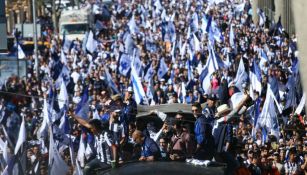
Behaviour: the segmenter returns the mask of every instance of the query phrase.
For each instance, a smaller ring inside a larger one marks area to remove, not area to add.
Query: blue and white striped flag
[[[193,34],[194,48],[194,52],[197,52],[201,50],[201,46],[200,42],[196,36],[197,35]]]
[[[306,101],[306,93],[304,92],[299,104],[297,107],[295,111],[295,115],[296,114],[300,115],[305,105]]]
[[[264,25],[266,21],[266,17],[264,11],[261,9],[257,9],[257,12],[259,16],[259,26],[263,26]]]
[[[144,103],[148,102],[142,85],[138,75],[132,63],[131,68],[131,79],[133,87],[135,99],[136,103],[139,104],[143,102]]]

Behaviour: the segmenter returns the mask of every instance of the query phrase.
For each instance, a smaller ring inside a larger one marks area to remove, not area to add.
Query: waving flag
[[[245,7],[245,2],[242,3],[235,6],[235,11],[238,12],[243,12]]]
[[[24,59],[26,56],[20,45],[18,43],[18,59]]]
[[[202,71],[200,76],[200,80],[202,84],[202,87],[205,93],[210,94],[211,81],[211,77],[212,73],[214,73],[218,68],[216,63],[213,62],[217,62],[214,59],[214,58],[210,49],[209,50],[209,56],[207,60],[207,62],[204,69]]]
[[[68,95],[65,83],[64,84],[64,80],[61,84],[59,96],[58,94],[58,100],[59,108],[61,109],[65,106],[63,105],[68,105]]]
[[[153,68],[152,64],[151,64],[146,73],[144,77],[144,79],[146,82],[150,82],[150,81],[153,77],[155,72]]]
[[[104,67],[105,75],[106,78],[105,81],[115,94],[119,93],[119,92],[114,82],[113,81],[108,69],[105,65]]]
[[[194,51],[197,52],[201,50],[201,47],[200,42],[196,36],[197,35],[193,34],[194,47]]]
[[[62,63],[65,65],[67,65],[67,59],[65,54],[62,48],[61,53],[61,58],[60,58]]]
[[[264,63],[269,61],[267,56],[264,50],[265,49],[261,49],[260,54],[260,64],[259,62],[260,68],[264,69]]]
[[[243,91],[243,86],[242,88],[243,83],[247,81],[248,77],[248,75],[245,70],[243,59],[244,58],[241,58],[238,69],[237,68],[237,73],[235,79],[234,78],[235,85],[242,93]]]
[[[131,34],[134,34],[139,32],[139,30],[136,24],[134,15],[133,14],[129,22],[128,23],[129,29]]]
[[[131,79],[133,87],[135,98],[136,103],[139,104],[142,102],[147,102],[146,95],[142,86],[141,82],[137,73],[133,65],[131,65]]]
[[[69,66],[63,65],[60,73],[57,79],[56,78],[55,87],[56,89],[60,88],[61,84],[63,83],[67,86],[70,81],[70,71],[68,67]]]
[[[120,58],[119,67],[119,73],[125,76],[127,76],[128,73],[131,67],[131,61],[130,56],[126,54],[122,54]]]
[[[250,94],[253,99],[255,99],[254,92],[255,91],[259,92],[260,95],[261,91],[261,87],[262,89],[261,80],[261,71],[257,64],[256,63],[255,59],[254,59],[251,69],[250,73],[249,71],[250,85]]]
[[[62,48],[65,53],[68,53],[71,48],[71,47],[73,43],[73,42],[69,40],[66,36],[66,34],[64,31],[63,35],[63,39]]]
[[[168,68],[165,62],[164,58],[163,57],[160,61],[160,65],[158,71],[158,78],[160,81],[167,72],[168,72]]]
[[[256,125],[256,128],[261,128],[265,127],[268,131],[270,131],[272,135],[276,136],[277,139],[279,139],[279,128],[277,116],[278,114],[276,111],[273,95],[273,93],[271,90],[270,84],[269,86],[268,84],[266,98],[260,115]]]
[[[259,16],[259,26],[263,26],[264,25],[266,21],[266,17],[265,14],[262,9],[257,9],[257,13]]]
[[[89,52],[93,54],[97,47],[97,42],[94,38],[94,35],[92,31],[90,31],[88,35],[88,38],[86,44],[86,48]]]
[[[86,52],[86,46],[88,38],[89,33],[87,31],[84,35],[84,37],[82,41],[82,49],[85,54]]]
[[[207,33],[208,20],[206,16],[207,15],[203,15],[203,16],[201,20],[202,24],[201,25],[201,29],[202,33]]]
[[[192,25],[191,23],[192,27],[192,31],[194,32],[198,31],[199,25],[198,15],[195,11],[192,16]]]
[[[296,114],[300,115],[305,105],[306,101],[306,93],[304,92],[300,102],[295,111],[295,115]]]
[[[50,127],[50,134],[49,153],[49,164],[50,170],[49,174],[51,175],[55,175],[66,174],[68,172],[69,168],[66,163],[62,158],[57,149],[57,147],[54,142],[52,129]]]
[[[82,135],[84,134],[81,134],[80,136],[79,149],[78,147],[77,159],[80,163],[80,166],[83,167],[85,166],[85,145]]]
[[[15,147],[14,154],[16,155],[18,152],[23,143],[26,141],[26,135],[25,120],[23,115],[22,117],[22,122],[20,126],[19,134],[17,142]]]
[[[279,101],[280,96],[279,94],[279,90],[278,81],[276,77],[270,76],[268,79],[268,81],[270,85],[271,89],[273,93],[274,94],[276,95],[274,95]]]
[[[139,54],[138,50],[140,49],[136,49],[134,50],[133,63],[134,67],[138,75],[140,75],[142,71],[142,63],[139,57]]]
[[[77,115],[83,118],[83,119],[87,119],[88,118],[89,106],[89,99],[88,88],[86,87],[83,93],[81,100],[77,105],[76,109],[75,110],[76,115]]]

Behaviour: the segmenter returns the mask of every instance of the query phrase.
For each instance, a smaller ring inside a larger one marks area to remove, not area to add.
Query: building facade
[[[295,33],[294,16],[292,10],[292,3],[290,2],[294,0],[252,0],[253,2],[256,6],[257,7],[263,10],[270,21],[274,21],[277,22],[279,18],[280,15],[282,24],[285,29],[290,35]]]

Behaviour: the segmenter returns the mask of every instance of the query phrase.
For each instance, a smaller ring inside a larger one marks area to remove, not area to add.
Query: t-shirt
[[[124,136],[125,138],[125,134],[123,125],[118,123],[111,123],[109,127],[109,129],[111,132],[112,140],[112,144],[117,145],[121,144],[120,143],[120,141]]]
[[[145,137],[144,144],[143,142],[141,156],[147,157],[152,156],[154,156],[155,161],[156,160],[161,157],[161,155],[159,147],[155,141],[149,137]]]
[[[110,149],[112,141],[111,134],[107,132],[103,132],[105,133],[100,134],[97,136],[95,136],[95,146],[97,154],[96,156],[101,162],[110,163],[112,159],[111,158],[112,152],[111,154],[111,149]]]

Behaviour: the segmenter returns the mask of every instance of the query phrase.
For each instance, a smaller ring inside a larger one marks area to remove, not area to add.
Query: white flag
[[[92,53],[96,50],[97,46],[97,42],[94,38],[94,35],[92,31],[90,31],[88,37],[86,45],[86,49],[91,53]]]
[[[57,149],[57,147],[54,143],[53,134],[51,127],[49,131],[50,137],[49,154],[49,166],[51,167],[50,170],[50,175],[58,175],[63,174],[63,175],[67,173],[69,169],[69,168],[66,163],[62,158]]]
[[[18,139],[15,147],[14,154],[16,155],[18,152],[23,143],[26,141],[26,135],[25,120],[23,115],[22,120],[22,122],[20,127]]]
[[[298,104],[296,111],[295,109],[295,114],[301,114],[302,111],[305,105],[306,99],[306,93],[304,92],[300,102],[299,105]]]
[[[65,105],[66,104],[68,104],[68,95],[65,83],[66,82],[62,81],[60,89],[60,92],[58,96],[58,103],[61,110]]]
[[[24,52],[19,44],[18,45],[18,59],[24,59],[26,57]]]

